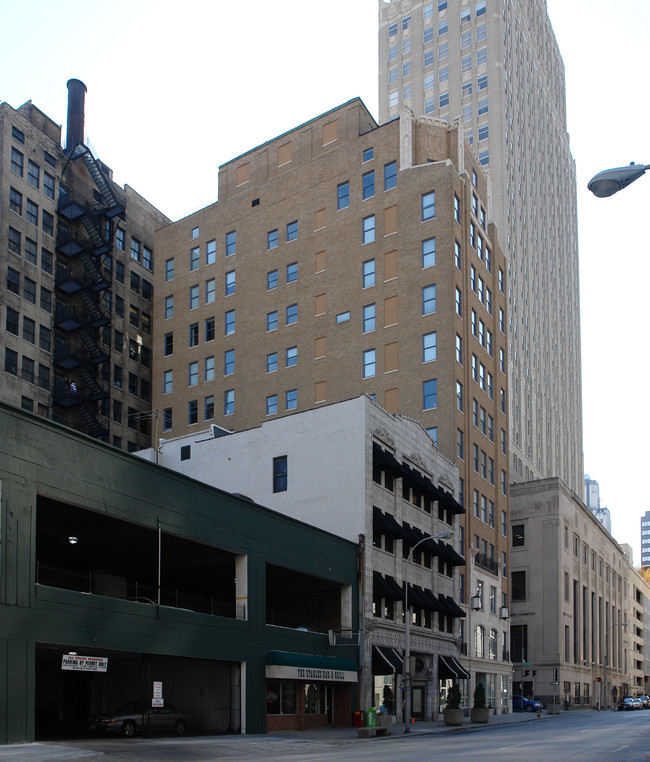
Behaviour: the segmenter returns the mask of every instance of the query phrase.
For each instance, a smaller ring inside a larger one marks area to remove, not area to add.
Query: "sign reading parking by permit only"
[[[83,656],[77,655],[63,654],[61,670],[101,672],[107,672],[108,658],[104,657]]]

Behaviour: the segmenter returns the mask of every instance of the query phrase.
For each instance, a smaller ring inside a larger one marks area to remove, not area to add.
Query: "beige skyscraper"
[[[405,105],[417,114],[436,116],[448,120],[463,119],[467,136],[492,180],[492,215],[498,227],[500,241],[508,262],[508,314],[510,477],[515,482],[557,475],[580,496],[583,486],[580,331],[575,168],[566,127],[564,67],[543,0],[379,0],[379,123],[395,119]]]

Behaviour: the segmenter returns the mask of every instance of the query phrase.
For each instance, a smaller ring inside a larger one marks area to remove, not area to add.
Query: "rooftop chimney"
[[[85,96],[87,89],[84,83],[77,79],[71,79],[67,81],[68,95],[67,125],[66,142],[66,147],[71,148],[75,145],[84,141]]]

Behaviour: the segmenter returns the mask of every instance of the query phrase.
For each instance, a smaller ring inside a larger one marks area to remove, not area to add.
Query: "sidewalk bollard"
[[[537,709],[537,717],[540,718],[541,714],[541,710],[539,709]]]

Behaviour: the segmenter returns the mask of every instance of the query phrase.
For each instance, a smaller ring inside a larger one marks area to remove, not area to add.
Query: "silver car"
[[[146,728],[152,731],[171,731],[178,735],[183,735],[191,716],[180,712],[169,702],[162,708],[148,708],[143,702],[130,701],[111,713],[95,716],[89,719],[88,724],[90,730],[101,732],[111,732],[120,733],[126,737],[131,737]]]

